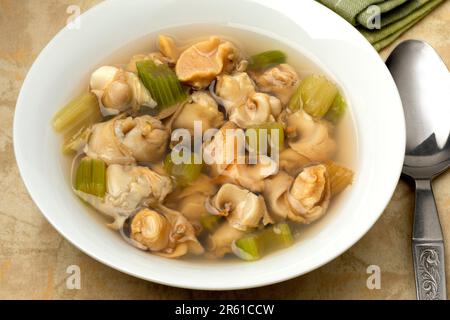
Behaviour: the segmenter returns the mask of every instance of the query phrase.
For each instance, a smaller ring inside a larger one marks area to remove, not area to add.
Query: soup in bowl
[[[403,136],[401,106],[392,79],[374,51],[341,20],[316,4],[295,4],[297,17],[282,7],[273,8],[247,1],[225,2],[189,1],[177,4],[186,10],[174,10],[172,3],[136,1],[142,11],[115,2],[102,4],[82,16],[80,29],[61,32],[40,55],[27,77],[19,97],[15,120],[15,151],[21,173],[33,199],[55,228],[82,250],[108,265],[144,279],[177,286],[207,289],[225,289],[251,287],[283,280],[312,270],[340,254],[359,239],[378,218],[391,195],[401,168]],[[315,29],[307,23],[306,9],[323,23],[347,31],[345,41],[311,37]],[[267,17],[264,25],[252,15],[242,13],[251,11]],[[360,78],[358,70],[370,71],[372,78]],[[112,22],[120,16],[128,26],[116,26]],[[200,6],[211,14],[206,16],[193,9]],[[178,21],[163,19],[174,15],[186,17]],[[151,8],[153,19],[149,19],[143,8]],[[375,83],[384,95],[373,94]]]
[[[193,39],[178,39],[177,34],[184,28],[170,30],[144,40],[152,45],[148,51],[135,53],[126,60],[100,66],[91,73],[88,88],[56,113],[53,119],[53,128],[64,135],[62,151],[71,161],[70,185],[76,195],[91,207],[110,218],[109,227],[119,232],[128,243],[147,252],[169,258],[197,256],[214,259],[222,258],[230,254],[247,261],[257,260],[274,250],[291,246],[301,233],[300,228],[324,217],[335,198],[352,183],[354,172],[336,159],[339,149],[347,161],[354,153],[354,137],[338,140],[336,130],[346,123],[340,123],[347,111],[347,102],[338,85],[331,80],[309,60],[290,49],[288,56],[275,41],[268,38],[261,41],[257,35],[250,32],[230,39],[238,30],[223,28],[227,35],[210,35]],[[272,46],[271,50],[255,51],[257,42]],[[199,25],[188,28],[200,30],[213,30],[211,26]],[[243,44],[252,42],[251,51]],[[352,126],[340,130],[351,132]]]

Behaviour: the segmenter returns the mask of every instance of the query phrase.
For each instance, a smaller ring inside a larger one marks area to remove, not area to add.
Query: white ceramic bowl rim
[[[249,288],[275,283],[301,275],[317,268],[337,257],[359,240],[378,219],[391,197],[401,172],[405,142],[405,127],[401,102],[393,80],[379,55],[354,28],[329,10],[313,1],[190,0],[178,1],[151,0],[117,1],[104,1],[81,16],[81,28],[77,30],[62,29],[36,59],[25,80],[17,102],[14,124],[14,148],[19,170],[31,197],[48,220],[63,236],[85,253],[107,265],[134,276],[159,283],[186,288],[218,290]],[[66,172],[59,162],[59,139],[50,127],[50,120],[56,109],[74,93],[74,87],[105,57],[128,42],[169,26],[186,25],[193,23],[209,23],[241,26],[283,39],[303,48],[330,71],[348,94],[352,102],[354,118],[358,131],[359,150],[356,180],[338,214],[328,217],[316,227],[314,237],[308,238],[292,247],[253,263],[233,262],[207,263],[164,259],[134,249],[100,223],[94,221],[67,186]]]

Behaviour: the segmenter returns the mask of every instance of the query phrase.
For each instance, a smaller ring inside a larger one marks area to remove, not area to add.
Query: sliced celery
[[[340,165],[333,161],[326,162],[327,171],[330,181],[331,195],[334,196],[338,194],[343,191],[346,187],[350,185],[353,181],[354,172],[351,170],[341,165]]]
[[[273,250],[275,249],[288,247],[292,244],[294,240],[289,225],[286,223],[279,223],[264,230],[266,237],[266,246]]]
[[[257,234],[251,234],[241,238],[235,242],[235,248],[234,253],[240,258],[244,260],[251,261],[257,260],[261,258],[263,254],[263,247],[261,241],[261,237]]]
[[[194,164],[194,154],[192,154],[191,161],[190,163],[185,163],[177,164],[173,163],[170,152],[166,157],[164,161],[164,168],[168,175],[170,175],[174,180],[177,186],[184,187],[190,184],[194,181],[200,176],[202,168],[203,168],[203,164]]]
[[[98,197],[104,197],[106,190],[106,165],[104,161],[96,159],[92,159],[88,157],[84,157],[80,162],[76,171],[75,189]]]
[[[58,132],[64,131],[77,132],[83,127],[87,127],[94,123],[99,122],[102,118],[97,98],[93,93],[86,93],[77,97],[71,101],[54,115],[53,120],[53,127]]]
[[[239,257],[244,260],[252,261],[260,258],[264,255],[272,251],[290,246],[293,242],[293,237],[289,225],[283,222],[265,228],[254,233],[246,235],[235,242],[233,246],[233,252]]]
[[[246,134],[248,146],[249,151],[256,150],[257,155],[261,153],[265,150],[268,154],[267,155],[271,154],[271,150],[283,150],[284,146],[284,128],[282,124],[277,122],[269,122],[257,126],[253,126],[246,130]],[[266,138],[267,148],[262,148],[260,143],[264,142],[264,138]],[[278,131],[278,139],[274,136],[272,136]],[[250,138],[255,135],[256,139]],[[262,130],[266,130],[265,135]],[[254,133],[251,132],[254,131]]]
[[[222,217],[220,216],[208,214],[206,214],[200,218],[200,222],[203,228],[210,233],[217,229],[220,224],[220,222],[222,219]]]
[[[254,55],[249,58],[248,70],[262,70],[275,65],[283,63],[286,61],[286,55],[282,51],[276,50],[270,50],[272,51],[267,51]]]
[[[164,77],[161,73],[157,77],[158,81],[158,85],[160,85],[160,89],[162,94],[161,96],[162,100],[162,105],[169,106],[175,104],[175,101],[170,94],[171,90],[170,86],[168,82],[168,78]]]
[[[91,162],[89,158],[83,158],[80,162],[76,171],[75,189],[90,194],[91,190],[90,185],[92,173],[92,167]]]
[[[176,75],[166,64],[157,65],[151,60],[144,60],[142,61],[137,61],[136,66],[140,77],[144,85],[150,92],[152,97],[158,103],[158,111],[161,111],[166,108],[174,105],[186,99],[187,95],[176,76]]]
[[[63,144],[62,149],[63,154],[69,154],[74,153],[79,151],[83,148],[87,141],[91,131],[89,127],[87,128],[83,128],[79,130],[79,131],[72,135],[69,135],[65,140]]]
[[[301,88],[302,87],[298,86],[291,98],[288,104],[288,108],[294,112],[301,109],[303,106],[303,104],[301,94]]]
[[[338,93],[333,102],[329,110],[328,111],[325,115],[325,119],[326,119],[334,123],[337,123],[341,117],[342,117],[346,110],[347,105],[345,100],[342,95]]]
[[[315,75],[310,75],[305,78],[301,81],[300,86],[301,95],[303,103],[303,108],[307,113],[316,118],[321,118],[327,113],[331,106],[335,98],[338,93],[337,87],[330,81],[323,76]]]

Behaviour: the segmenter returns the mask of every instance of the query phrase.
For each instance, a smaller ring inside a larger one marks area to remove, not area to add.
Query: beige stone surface
[[[0,299],[120,299],[218,298],[337,299],[414,299],[415,293],[410,248],[413,201],[412,189],[404,182],[399,183],[391,201],[380,219],[367,235],[343,255],[319,269],[306,275],[275,285],[249,290],[222,292],[210,292],[179,289],[140,280],[117,271],[97,262],[75,248],[51,227],[30,198],[19,175],[13,153],[12,124],[16,99],[27,71],[41,50],[66,22],[68,15],[65,11],[69,5],[78,4],[83,12],[100,1],[94,0],[20,0],[0,0],[0,205]],[[438,50],[450,67],[450,2],[446,2],[429,16],[399,39],[417,38],[426,40]],[[447,243],[446,247],[447,263],[447,281],[450,287],[450,182],[450,171],[435,180],[434,186],[437,204]],[[65,284],[67,267],[72,264],[79,265],[82,271],[82,290],[68,290]],[[366,286],[366,268],[373,264],[380,266],[382,274],[381,290],[369,290]],[[380,53],[385,58],[393,46]]]

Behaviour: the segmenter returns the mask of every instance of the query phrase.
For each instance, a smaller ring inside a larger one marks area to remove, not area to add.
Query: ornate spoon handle
[[[443,242],[425,243],[417,241],[413,241],[413,251],[417,298],[420,300],[446,300],[446,288],[444,262],[444,251]]]
[[[416,194],[413,233],[413,253],[417,298],[420,300],[440,300],[447,299],[446,292],[445,262],[444,253],[443,237],[430,180],[416,180]]]

